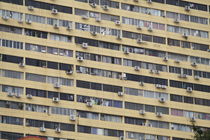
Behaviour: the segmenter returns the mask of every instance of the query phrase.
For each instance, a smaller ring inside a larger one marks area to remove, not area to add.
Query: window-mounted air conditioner
[[[188,34],[186,33],[184,33],[182,34],[183,38],[187,39],[188,38]]]
[[[97,4],[95,3],[91,3],[89,4],[92,8],[96,8],[97,6]]]
[[[92,31],[89,33],[93,36],[96,36],[97,34],[97,32],[96,31]]]
[[[75,121],[76,119],[76,115],[70,115],[70,119],[71,121]]]
[[[59,29],[59,24],[58,23],[54,23],[53,26],[55,29]]]
[[[34,9],[34,7],[32,6],[28,6],[28,10],[33,11]]]
[[[200,78],[200,76],[199,75],[195,75],[194,78],[195,80],[199,80]]]
[[[187,5],[188,6],[183,7],[185,8],[185,11],[189,12],[191,8],[191,7]]]
[[[9,19],[9,16],[5,15],[3,17],[2,15],[2,19],[6,21]]]
[[[14,93],[10,92],[8,92],[7,95],[9,97],[13,97],[14,95]]]
[[[57,97],[54,97],[52,98],[53,102],[57,103],[61,100]]]
[[[118,19],[116,22],[115,20],[115,24],[118,26],[122,24],[121,23]]]
[[[77,60],[80,62],[84,61],[84,58],[80,56],[76,58],[78,59]]]
[[[148,1],[146,2],[151,4],[152,2],[152,0],[146,0]]]
[[[194,67],[198,66],[197,65],[197,63],[195,62],[193,62],[190,64]]]
[[[32,97],[32,94],[28,94],[25,96],[29,99],[32,99],[33,95]]]
[[[156,112],[156,116],[158,117],[162,117],[163,116],[162,112]]]
[[[167,62],[168,61],[168,57],[166,55],[164,58],[163,56],[163,61]]]
[[[83,42],[81,46],[83,47],[81,48],[87,49],[88,47],[88,43]]]
[[[60,88],[61,86],[61,84],[57,82],[57,83],[54,84],[54,88]]]
[[[181,74],[183,73],[179,74],[179,78],[187,78],[187,75],[185,74]]]
[[[192,93],[193,90],[192,87],[187,87],[186,91],[189,93]]]
[[[44,126],[40,127],[40,132],[46,132],[46,130]]]
[[[90,101],[86,102],[86,104],[87,107],[92,107],[93,105],[94,104]]]
[[[140,71],[140,66],[134,66],[134,70],[136,71]]]
[[[145,110],[140,110],[139,113],[141,115],[145,115]]]
[[[160,103],[165,103],[166,101],[167,100],[163,97],[159,98],[159,100]]]
[[[26,19],[26,21],[24,21],[28,24],[31,24],[32,22],[32,20],[30,19]]]
[[[102,9],[107,11],[108,9],[109,11],[109,6],[107,5],[102,5]]]
[[[51,13],[55,15],[58,14],[58,10],[54,8],[53,8],[51,12]]]
[[[71,70],[66,70],[66,74],[68,75],[72,75],[73,73],[73,71]]]
[[[56,133],[61,133],[61,131],[60,127],[57,127],[55,130]]]
[[[140,86],[144,86],[144,82],[142,81],[140,81],[139,84]]]
[[[20,62],[19,65],[21,67],[25,67],[25,63],[24,62]]]
[[[123,96],[125,94],[122,92],[118,92],[118,96]]]

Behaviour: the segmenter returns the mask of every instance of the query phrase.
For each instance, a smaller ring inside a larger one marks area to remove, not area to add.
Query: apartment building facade
[[[0,139],[16,140],[28,136],[35,136],[49,140],[192,140],[194,135],[192,128],[192,122],[204,130],[210,129],[210,42],[209,38],[210,26],[210,0],[81,0],[0,0],[0,105]]]

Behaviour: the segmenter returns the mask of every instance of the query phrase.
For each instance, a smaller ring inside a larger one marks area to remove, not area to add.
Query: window
[[[71,36],[61,35],[59,34],[55,34],[51,33],[50,36],[51,41],[52,40],[66,42],[71,42],[72,37]]]
[[[47,39],[47,37],[48,33],[46,32],[34,30],[29,29],[25,29],[25,35],[39,38]]]
[[[3,39],[0,39],[0,46],[11,48],[18,49],[23,49],[23,42],[16,41]]]
[[[32,0],[26,0],[25,5],[28,6],[34,6],[32,7],[48,10],[52,10],[53,8],[58,10],[58,12],[69,13],[67,14],[72,14],[72,9],[73,8],[64,6],[52,4],[41,2],[36,1]]]
[[[122,117],[118,116],[105,114],[101,114],[101,118],[100,119],[104,121],[118,122],[120,122],[121,124],[122,120]]]
[[[5,32],[18,34],[22,34],[22,28],[10,26],[4,25],[0,25],[0,31]]]
[[[3,77],[13,78],[18,79],[23,79],[23,72],[14,71],[8,70],[6,70],[0,69],[0,75]]]

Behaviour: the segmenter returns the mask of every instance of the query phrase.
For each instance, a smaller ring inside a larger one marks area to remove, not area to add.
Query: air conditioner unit
[[[23,23],[23,19],[18,19],[18,23]]]
[[[120,25],[121,25],[120,21],[116,20],[118,21],[115,21],[115,24],[119,26]]]
[[[51,13],[55,15],[58,14],[58,10],[53,8]]]
[[[122,73],[121,78],[121,80],[126,80],[127,78],[126,73]]]
[[[138,30],[142,30],[142,26],[141,25],[137,25],[137,27],[136,27]]]
[[[150,25],[148,28],[149,33],[150,32],[154,31],[153,30],[153,29]]]
[[[32,6],[28,6],[28,10],[33,11],[34,9],[34,7]]]
[[[81,46],[83,47],[81,48],[87,49],[88,47],[88,43],[83,42]]]
[[[156,84],[155,87],[158,88],[162,88],[162,85],[158,84]]]
[[[61,100],[57,97],[54,97],[52,98],[53,102],[57,103]]]
[[[15,96],[16,98],[20,98],[21,96],[21,94],[20,93],[16,93]]]
[[[124,140],[124,136],[120,136],[119,139],[120,140]]]
[[[152,69],[149,69],[150,74],[151,73],[154,73],[156,71]]]
[[[189,93],[192,93],[193,90],[192,87],[187,87],[186,91]]]
[[[158,70],[154,70],[155,75],[156,74],[160,74],[160,71]]]
[[[147,0],[148,3],[152,3],[152,0]]]
[[[2,15],[2,19],[6,21],[9,19],[9,16],[4,15],[3,17]]]
[[[77,60],[80,62],[81,62],[85,59],[84,58],[80,56],[76,58],[78,59]]]
[[[87,15],[82,15],[82,19],[86,19],[84,20],[89,19],[89,16]]]
[[[21,67],[25,67],[25,63],[24,62],[20,62],[19,65]]]
[[[62,56],[65,54],[61,52],[58,54]]]
[[[92,34],[90,35],[96,36],[97,34],[97,32],[93,31],[89,32]]]
[[[158,117],[162,117],[163,116],[162,112],[156,112],[156,116]]]
[[[174,21],[174,23],[180,23],[180,19],[179,18],[175,18]]]
[[[207,52],[210,52],[210,49],[207,49]]]
[[[139,84],[140,86],[144,86],[144,82],[142,81],[140,81]]]
[[[199,80],[200,78],[200,76],[199,75],[195,75],[194,78],[195,80]]]
[[[55,29],[59,29],[59,25],[60,24],[56,23],[53,25]]]
[[[134,2],[138,2],[140,0],[133,0]]]
[[[119,40],[123,39],[122,38],[121,34],[117,34],[117,37],[115,37]]]
[[[152,127],[152,124],[148,123],[147,125],[148,127]]]
[[[139,113],[141,115],[145,115],[145,110],[140,110]]]
[[[8,92],[7,95],[9,97],[13,97],[14,95],[14,93],[10,92]]]
[[[93,105],[94,104],[90,101],[86,102],[86,104],[87,107],[92,107]]]
[[[98,7],[97,6],[97,4],[95,3],[90,3],[89,5],[94,8]]]
[[[102,8],[104,10],[109,10],[109,6],[107,5],[103,5]]]
[[[140,66],[134,66],[134,70],[136,71],[140,71]]]
[[[71,70],[66,70],[66,74],[68,75],[72,75],[73,73],[73,71]]]
[[[56,55],[59,53],[55,51],[52,53]]]
[[[129,54],[130,53],[129,49],[124,49],[124,54]]]
[[[161,103],[165,103],[166,99],[164,97],[160,97],[162,98],[159,98],[159,102]]]
[[[97,21],[95,22],[100,22],[101,20],[100,16],[99,18],[98,16],[95,20]]]
[[[32,99],[33,96],[31,94],[27,94],[26,96],[28,99]]]
[[[188,11],[189,12],[191,8],[190,6],[185,6],[185,11]]]
[[[76,119],[76,115],[70,115],[70,119],[71,121],[75,121]]]
[[[180,73],[179,78],[187,78],[187,75],[185,74],[181,74]]]
[[[191,65],[194,67],[198,66],[197,65],[196,61],[195,63],[194,61]]]
[[[46,50],[45,49],[41,49],[42,54],[43,53],[46,53]]]
[[[55,83],[54,86],[54,88],[60,88],[61,86],[61,84],[59,83]]]
[[[44,126],[40,127],[40,132],[46,132],[46,130]]]
[[[161,85],[162,90],[163,89],[166,89],[168,87],[165,85]]]
[[[180,60],[177,59],[173,61],[176,63],[180,63]]]
[[[168,61],[168,57],[166,55],[163,59],[163,61],[167,62]]]
[[[140,38],[137,38],[137,43],[141,44],[145,42]]]
[[[183,33],[182,35],[186,40],[188,38],[188,34],[187,33]]]
[[[60,133],[61,133],[61,130],[58,126],[55,130],[55,132]]]
[[[171,130],[174,130],[175,129],[173,125],[171,125]]]
[[[125,94],[122,92],[118,92],[118,96],[123,96]]]
[[[197,121],[196,120],[196,118],[194,117],[190,117],[190,121],[193,122]]]
[[[27,18],[25,22],[28,24],[31,24],[32,22],[32,20],[28,19]]]
[[[149,9],[145,12],[149,15],[151,15],[151,10]]]
[[[72,30],[72,26],[70,25],[68,25],[67,28],[67,30],[70,30],[68,31]]]

